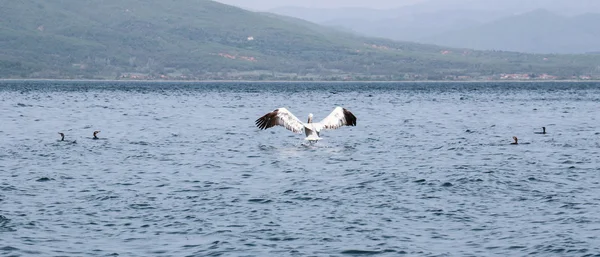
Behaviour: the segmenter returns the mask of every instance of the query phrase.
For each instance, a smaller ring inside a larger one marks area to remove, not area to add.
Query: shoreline
[[[463,80],[465,81],[458,80],[454,81],[444,80],[413,80],[383,81],[379,81],[375,80],[371,81],[347,80],[341,81],[329,81],[323,80],[307,81],[295,80],[297,81],[283,80],[269,80],[265,81],[257,80],[113,80],[91,79],[0,79],[0,82],[15,82],[19,81],[30,82],[42,81],[65,82],[106,82],[117,83],[121,82],[152,83],[481,83],[485,82],[498,83],[529,83],[558,82],[565,83],[588,82],[598,83],[600,80]]]

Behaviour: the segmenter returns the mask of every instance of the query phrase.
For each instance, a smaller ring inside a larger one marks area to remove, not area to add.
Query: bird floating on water
[[[304,139],[312,143],[320,140],[320,132],[324,129],[328,129],[330,130],[337,129],[343,126],[356,126],[357,118],[348,110],[338,106],[326,117],[318,123],[313,123],[313,114],[309,113],[307,123],[304,123],[285,108],[279,108],[266,114],[255,121],[256,124],[261,130],[270,128],[279,125],[295,133],[301,133],[304,131],[306,138]]]
[[[513,136],[513,138],[514,142],[510,144],[513,145],[527,145],[531,144],[530,142],[520,143],[518,141],[519,139],[515,136]]]
[[[65,141],[65,137],[64,133],[60,132],[57,133],[61,136],[61,140],[59,141]],[[77,143],[76,140],[73,141],[68,143],[75,144]]]
[[[542,127],[542,130],[544,131],[540,132],[533,132],[536,134],[548,134],[546,132],[546,128],[544,127]]]
[[[97,134],[101,132],[102,131],[94,131],[93,134],[93,139],[99,139],[97,136]]]

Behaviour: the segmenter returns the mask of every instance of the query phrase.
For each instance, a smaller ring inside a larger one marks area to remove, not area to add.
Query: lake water
[[[467,256],[600,256],[600,83],[148,83],[20,81],[0,81],[0,256]],[[303,121],[312,112],[318,122],[338,106],[344,106],[358,116],[357,126],[322,133],[323,140],[312,146],[304,143],[303,136],[279,127],[260,132],[253,121],[278,107],[286,107]],[[91,140],[93,130],[99,130],[99,140]],[[58,132],[65,132],[66,142],[59,142]],[[518,136],[520,145],[510,145],[513,136]],[[533,134],[546,126],[548,135]]]

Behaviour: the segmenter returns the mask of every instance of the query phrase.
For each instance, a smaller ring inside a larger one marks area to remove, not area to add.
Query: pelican
[[[328,129],[330,130],[337,129],[343,126],[356,126],[357,118],[348,110],[338,106],[326,117],[318,123],[313,123],[313,114],[309,113],[307,123],[304,123],[285,108],[279,108],[266,114],[255,121],[258,128],[266,130],[277,125],[282,126],[295,133],[301,133],[304,131],[306,138],[304,139],[312,143],[316,142],[321,139],[320,136],[320,132],[324,129]]]

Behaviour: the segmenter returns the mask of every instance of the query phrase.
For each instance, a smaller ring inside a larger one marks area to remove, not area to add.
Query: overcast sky
[[[379,9],[384,9],[397,7],[422,1],[424,0],[216,0],[216,1],[249,9],[256,10],[268,10],[276,7],[291,6],[309,7],[318,8],[345,7],[365,7]]]

